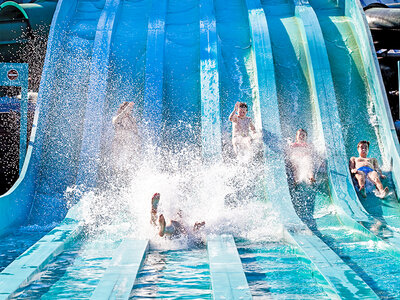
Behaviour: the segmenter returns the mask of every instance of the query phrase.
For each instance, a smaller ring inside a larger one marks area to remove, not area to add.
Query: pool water
[[[385,249],[385,245],[368,240],[364,241],[356,241],[354,238],[354,231],[345,227],[340,230],[332,230],[332,228],[320,227],[319,229],[323,236],[322,238],[343,260],[351,268],[362,278],[381,299],[400,299],[400,291],[398,285],[400,278],[400,264],[399,259],[392,256]]]
[[[289,245],[273,242],[275,243],[237,243],[239,253],[252,295],[254,299],[265,299],[265,297],[276,299],[329,299],[313,277],[313,270],[298,256],[294,253],[293,249]]]
[[[192,250],[156,251],[150,251],[142,268],[139,273],[133,289],[131,295],[130,299],[211,299],[211,281],[210,277],[207,253],[205,249],[194,249]]]
[[[60,255],[53,260],[43,271],[36,275],[32,281],[15,295],[15,299],[86,299],[90,297],[111,261],[113,253],[120,243],[107,237],[107,235],[101,235],[91,238],[84,238],[76,242]]]
[[[48,232],[48,228],[22,227],[15,231],[5,236],[0,239],[0,271],[2,271],[14,260],[40,239]]]

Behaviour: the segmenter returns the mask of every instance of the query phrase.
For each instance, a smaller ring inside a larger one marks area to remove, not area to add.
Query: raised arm
[[[130,102],[119,114],[113,117],[112,122],[114,125],[118,123],[124,118],[132,112],[133,104],[133,102]]]
[[[236,102],[234,109],[230,115],[229,117],[229,121],[233,122],[237,122],[237,112],[239,108],[239,102]]]

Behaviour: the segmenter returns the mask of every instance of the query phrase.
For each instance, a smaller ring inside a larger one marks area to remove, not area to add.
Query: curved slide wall
[[[38,101],[38,109],[36,113],[34,127],[21,177],[8,193],[1,197],[1,204],[5,207],[0,211],[4,215],[1,226],[3,233],[16,224],[22,224],[30,213],[30,222],[38,224],[48,224],[52,222],[62,220],[66,212],[66,204],[64,198],[66,187],[76,183],[81,151],[81,146],[90,77],[90,66],[94,41],[101,12],[107,1],[59,1],[51,29]]]

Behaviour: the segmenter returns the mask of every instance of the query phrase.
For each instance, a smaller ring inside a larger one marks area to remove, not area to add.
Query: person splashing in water
[[[313,183],[316,181],[314,177],[314,162],[315,152],[310,144],[307,143],[307,131],[303,129],[299,129],[296,133],[296,141],[289,146],[289,151],[288,155],[292,167],[295,184],[297,184],[302,181],[308,181],[309,183]]]
[[[379,197],[384,198],[388,193],[388,187],[384,188],[379,178],[387,178],[383,175],[376,158],[368,158],[369,147],[370,143],[367,141],[360,141],[357,146],[357,150],[359,154],[359,157],[351,157],[349,162],[351,173],[354,174],[359,186],[359,190],[361,194],[365,199],[366,195],[366,189],[365,191],[366,178],[373,182],[379,192]]]
[[[247,116],[248,108],[246,103],[242,102],[236,102],[234,109],[230,115],[228,120],[232,122],[232,142],[234,151],[237,156],[242,156],[246,154],[251,152],[252,137],[250,135],[250,128],[254,135],[256,132],[255,127],[251,119]]]
[[[136,121],[132,114],[134,105],[134,103],[125,101],[120,106],[116,115],[112,118],[112,123],[114,127],[114,137],[112,147],[112,158],[115,164],[114,166],[118,172],[125,173],[130,169],[129,163],[137,159],[140,149],[140,145],[141,145]]]
[[[167,223],[163,214],[161,214],[157,217],[159,201],[160,201],[160,193],[156,193],[152,196],[151,203],[151,217],[150,221],[153,226],[157,226],[157,220],[158,218],[159,236],[162,237],[166,236],[170,238],[178,238],[182,236],[186,236],[192,233],[196,233],[205,226],[205,221],[195,223],[191,233],[183,224],[182,219],[181,212],[177,213],[180,220],[171,220]]]

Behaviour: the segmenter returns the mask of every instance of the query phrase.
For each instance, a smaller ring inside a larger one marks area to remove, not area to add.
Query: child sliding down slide
[[[370,143],[367,141],[360,141],[357,146],[359,157],[351,157],[350,162],[350,169],[352,174],[354,174],[359,186],[359,190],[361,194],[365,199],[366,195],[365,185],[367,177],[375,185],[379,192],[379,197],[384,198],[388,193],[388,187],[384,188],[379,178],[386,178],[379,167],[378,162],[376,158],[368,158],[369,147]]]

